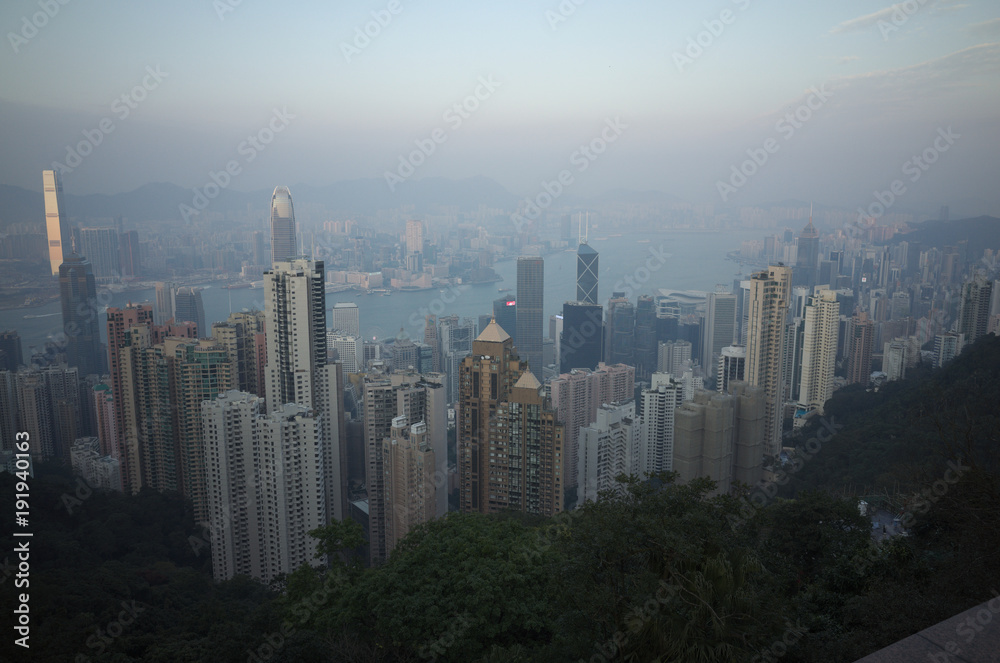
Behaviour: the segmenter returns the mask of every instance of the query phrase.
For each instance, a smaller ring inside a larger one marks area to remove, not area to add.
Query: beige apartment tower
[[[765,453],[776,455],[781,451],[783,419],[782,413],[785,400],[783,366],[786,316],[788,312],[792,271],[790,267],[778,265],[753,274],[750,280],[746,366],[746,378],[751,385],[763,388],[766,405],[765,420]]]
[[[387,551],[391,552],[412,528],[436,516],[435,455],[428,438],[426,422],[409,424],[406,416],[399,416],[393,419],[390,436],[383,441],[384,492],[385,514],[385,535]]]
[[[540,383],[514,352],[511,336],[492,320],[474,342],[472,353],[461,364],[458,415],[458,454],[461,510],[465,512],[493,513],[510,509],[550,516],[563,509],[564,466],[563,427],[557,420],[549,400],[542,394]]]

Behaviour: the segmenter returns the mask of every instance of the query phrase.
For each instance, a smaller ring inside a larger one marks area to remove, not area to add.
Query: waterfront
[[[633,300],[638,294],[654,294],[661,288],[712,290],[718,283],[730,288],[740,266],[727,259],[727,253],[739,245],[741,240],[759,238],[759,230],[721,233],[674,232],[635,234],[592,241],[592,247],[600,253],[599,297],[605,303],[616,286],[630,291]],[[417,291],[398,291],[386,296],[350,291],[327,294],[327,310],[339,301],[355,302],[359,306],[362,335],[368,338],[384,338],[397,335],[401,329],[416,340],[423,340],[424,315],[428,313],[477,317],[492,312],[492,301],[500,297],[513,297],[516,293],[516,260],[504,260],[493,266],[503,281],[455,287]],[[53,301],[43,306],[0,311],[0,329],[16,329],[21,337],[25,358],[61,333],[60,303]],[[548,316],[561,310],[563,302],[575,298],[576,248],[545,255],[544,335],[547,331]],[[258,288],[228,289],[209,284],[202,292],[207,324],[223,320],[233,311],[264,307],[264,291]],[[121,292],[99,291],[100,303],[118,307],[155,299],[154,289]],[[646,270],[646,260],[663,254],[662,267]],[[102,339],[106,340],[103,313],[100,317]],[[508,289],[512,292],[500,294],[497,289]]]

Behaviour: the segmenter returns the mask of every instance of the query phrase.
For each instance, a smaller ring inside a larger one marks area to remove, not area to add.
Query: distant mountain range
[[[494,181],[483,176],[460,180],[429,178],[403,182],[391,193],[385,181],[377,178],[338,182],[324,187],[294,185],[290,187],[296,205],[305,207],[322,206],[332,213],[365,214],[387,209],[411,206],[418,212],[425,212],[441,206],[475,210],[480,204],[511,210],[518,204],[518,198]],[[70,218],[82,220],[123,216],[134,221],[178,220],[182,218],[181,205],[194,206],[195,190],[168,183],[151,183],[126,193],[114,194],[64,195],[64,201]],[[8,185],[0,185],[0,229],[15,223],[40,223],[44,217],[42,193]],[[272,190],[246,192],[224,189],[210,203],[210,211],[222,213],[247,210],[248,206],[264,210],[268,206]]]
[[[989,216],[982,216],[974,218],[950,221],[934,220],[915,225],[915,231],[902,235],[895,235],[892,239],[893,244],[903,241],[919,242],[925,250],[930,247],[956,246],[961,241],[968,241],[969,247],[979,252],[986,249],[1000,250],[1000,218]]]

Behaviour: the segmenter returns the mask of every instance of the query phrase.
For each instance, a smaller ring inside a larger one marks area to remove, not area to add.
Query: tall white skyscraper
[[[674,424],[676,408],[683,403],[683,386],[671,379],[670,375],[663,373],[653,373],[651,387],[642,391],[642,417],[639,441],[638,470],[640,474],[669,471],[673,469]]]
[[[174,317],[176,283],[172,282],[156,282],[155,287],[155,297],[154,320],[155,324],[162,325]]]
[[[332,324],[331,328],[339,333],[351,336],[360,337],[360,332],[359,309],[356,303],[350,302],[337,302],[332,309]]]
[[[50,266],[52,275],[58,275],[60,266],[71,252],[71,231],[62,198],[62,186],[57,170],[43,170],[43,193],[46,221],[46,228]]]
[[[214,577],[218,582],[243,573],[267,583],[280,573],[290,573],[305,563],[317,566],[322,562],[315,555],[317,542],[308,532],[329,523],[322,466],[314,460],[322,455],[321,424],[310,409],[301,405],[287,404],[268,415],[264,414],[263,399],[248,393],[233,390],[201,404],[206,443],[206,475]]]
[[[296,236],[296,228],[292,201],[288,187],[277,186],[272,194],[270,227],[271,231],[271,247],[272,265],[278,262],[291,260],[299,255]]]
[[[818,410],[821,414],[826,401],[832,396],[838,343],[839,323],[839,303],[833,290],[823,290],[811,299],[805,310],[805,321],[802,353],[800,389],[798,399],[800,408],[807,410]]]
[[[424,226],[423,222],[419,220],[409,220],[406,225],[406,254],[405,258],[406,264],[406,268],[410,271],[418,272],[422,270],[423,264]]]
[[[278,261],[264,275],[267,361],[265,369],[267,413],[280,412],[287,403],[294,403],[312,410],[316,418],[321,451],[322,475],[326,484],[326,496],[330,518],[343,519],[346,500],[346,445],[343,432],[343,388],[341,363],[328,363],[325,309],[324,266],[322,261],[298,259],[286,262]]]
[[[638,474],[638,462],[640,423],[635,414],[634,401],[629,402],[603,405],[598,408],[595,422],[579,430],[578,453],[579,462],[577,475],[578,501],[580,505],[587,500],[596,501],[600,491],[617,488],[616,477],[620,474]]]
[[[763,387],[766,404],[765,421],[765,453],[777,455],[781,450],[784,395],[785,326],[789,303],[792,269],[780,264],[753,274],[751,278],[748,305],[747,362],[746,368],[747,380],[752,386]]]
[[[364,344],[362,339],[358,337],[339,333],[333,330],[329,330],[327,338],[328,346],[328,353],[336,358],[343,366],[344,379],[347,380],[350,374],[364,372]]]

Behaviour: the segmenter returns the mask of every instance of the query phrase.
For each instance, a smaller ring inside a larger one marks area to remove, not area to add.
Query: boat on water
[[[59,311],[54,313],[42,314],[27,314],[22,317],[25,319],[31,319],[51,317],[62,314]]]
[[[507,293],[511,292],[511,289],[509,288],[498,288],[497,292],[500,293]]]

